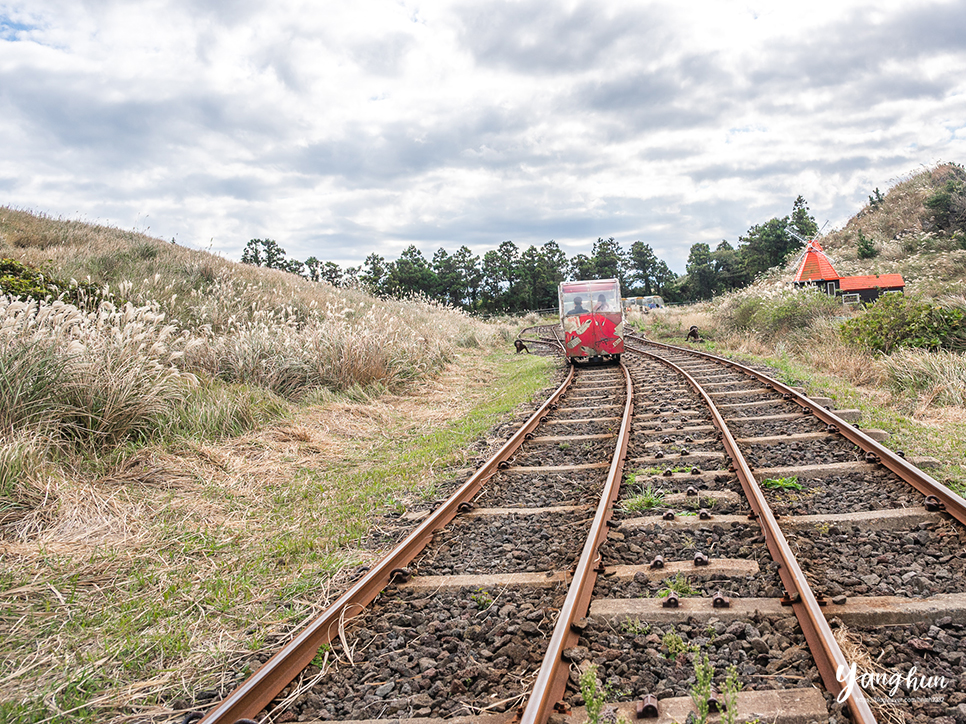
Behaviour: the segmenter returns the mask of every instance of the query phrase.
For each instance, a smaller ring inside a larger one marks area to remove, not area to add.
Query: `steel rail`
[[[753,474],[726,422],[710,396],[691,375],[673,362],[645,350],[635,349],[638,353],[651,357],[681,374],[707,405],[744,491],[760,524],[773,560],[779,563],[779,575],[786,590],[786,596],[800,624],[826,689],[837,697],[843,692],[842,682],[835,674],[848,670],[848,662],[833,634],[818,603]],[[859,686],[854,688],[846,701],[856,724],[873,724],[877,721]]]
[[[488,461],[393,550],[385,556],[354,585],[318,616],[312,620],[290,641],[235,690],[202,718],[201,724],[235,724],[238,720],[251,719],[276,697],[313,659],[322,645],[334,639],[344,622],[359,614],[388,584],[397,570],[405,567],[430,541],[434,532],[449,523],[458,513],[461,505],[470,501],[485,483],[497,470],[500,463],[506,460],[516,451],[573,381],[575,371],[571,367],[565,380],[540,407]]]
[[[749,375],[785,394],[823,422],[836,428],[838,433],[864,451],[878,457],[878,463],[889,469],[926,496],[936,496],[943,509],[961,523],[966,525],[966,501],[959,495],[894,452],[873,439],[856,427],[787,385],[769,376],[734,361],[704,352],[653,341],[634,335],[634,339],[653,345],[702,357],[720,363]]]
[[[548,647],[526,706],[521,716],[520,724],[544,724],[553,712],[555,704],[563,698],[570,667],[563,665],[562,652],[575,644],[578,637],[572,627],[573,623],[587,612],[601,560],[599,548],[607,536],[607,522],[611,517],[613,504],[619,492],[630,433],[633,410],[633,384],[627,367],[621,363],[625,378],[626,399],[622,424],[618,436],[618,440],[598,507],[575,570],[567,596],[560,610]]]

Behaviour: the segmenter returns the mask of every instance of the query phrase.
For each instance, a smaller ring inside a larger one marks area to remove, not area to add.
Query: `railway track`
[[[695,660],[714,667],[712,707],[725,699],[729,666],[743,689],[731,703],[737,721],[931,721],[966,722],[966,511],[960,498],[814,400],[733,363],[630,337],[624,365],[577,369],[505,446],[388,556],[241,687],[203,717],[203,722],[447,719],[500,722],[585,721],[587,684],[624,717],[684,722],[694,708]],[[893,695],[942,701],[881,704],[889,693],[850,684],[851,665],[856,674],[902,675]],[[560,343],[552,327],[530,329],[526,342]]]

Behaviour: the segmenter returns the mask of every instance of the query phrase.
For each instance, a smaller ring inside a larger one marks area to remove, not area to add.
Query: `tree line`
[[[782,262],[802,244],[787,231],[792,230],[804,238],[813,238],[819,231],[803,197],[797,197],[790,215],[753,226],[734,246],[723,240],[713,252],[708,243],[695,243],[691,248],[684,276],[676,275],[648,244],[636,240],[626,250],[613,238],[597,238],[589,255],[578,254],[569,258],[554,240],[521,250],[513,241],[506,241],[479,257],[464,245],[452,254],[440,247],[429,260],[412,244],[391,262],[372,252],[360,266],[342,268],[335,263],[310,257],[303,262],[287,258],[284,250],[272,239],[251,239],[243,252],[241,262],[278,269],[339,286],[357,285],[376,295],[404,296],[416,293],[470,311],[486,313],[508,313],[557,307],[557,288],[560,281],[576,279],[615,278],[620,281],[623,296],[661,295],[668,303],[696,301],[748,285],[759,273]]]

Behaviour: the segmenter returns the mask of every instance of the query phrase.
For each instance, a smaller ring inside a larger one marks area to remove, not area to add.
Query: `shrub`
[[[876,257],[879,252],[872,238],[868,237],[861,231],[859,231],[857,247],[857,254],[859,259],[870,259]]]
[[[926,207],[932,211],[934,222],[939,229],[944,230],[958,228],[966,221],[966,184],[960,178],[951,178],[940,188],[927,197],[924,203]]]
[[[0,260],[0,294],[5,294],[17,299],[30,300],[61,299],[79,306],[96,306],[103,296],[103,292],[97,285],[89,283],[66,282],[56,279],[36,268],[18,261],[4,258]]]
[[[946,349],[951,350],[966,350],[966,304],[944,304],[911,298],[899,293],[886,293],[859,315],[841,324],[840,331],[844,339],[851,343],[888,354],[901,347],[920,348],[930,350]]]
[[[820,320],[829,318],[841,313],[842,307],[838,301],[817,289],[807,288],[785,288],[769,290],[757,289],[747,289],[726,297],[715,313],[715,321],[724,331],[731,332],[751,331],[766,335],[771,335],[809,328]]]

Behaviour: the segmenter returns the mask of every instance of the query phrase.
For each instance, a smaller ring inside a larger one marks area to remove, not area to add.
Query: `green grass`
[[[689,578],[685,575],[678,572],[675,576],[664,579],[663,583],[665,587],[658,591],[658,597],[665,598],[673,591],[679,595],[685,597],[698,595],[702,592],[693,586]]]
[[[621,501],[621,509],[630,512],[637,512],[651,509],[663,505],[665,493],[664,489],[654,489],[652,485],[648,484],[646,488],[641,487],[640,492]]]
[[[802,490],[803,486],[797,481],[797,477],[783,477],[779,478],[770,478],[764,479],[761,483],[761,487],[772,490]]]

